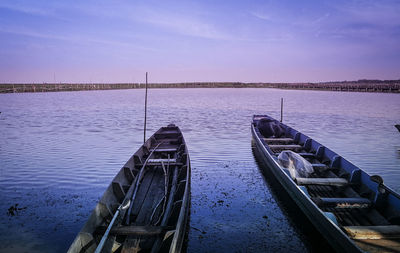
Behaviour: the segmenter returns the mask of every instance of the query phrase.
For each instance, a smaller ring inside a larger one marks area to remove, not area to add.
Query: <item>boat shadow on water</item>
[[[326,240],[317,230],[313,225],[303,213],[281,185],[273,175],[270,169],[260,158],[260,154],[255,145],[254,140],[252,140],[251,145],[253,155],[263,177],[268,186],[269,187],[274,198],[284,214],[288,219],[291,225],[292,225],[309,252],[327,252],[325,253],[335,252],[334,250]]]

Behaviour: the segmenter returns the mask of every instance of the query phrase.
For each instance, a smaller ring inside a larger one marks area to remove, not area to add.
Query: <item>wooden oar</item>
[[[111,229],[121,210],[122,209],[122,205],[120,205],[117,210],[113,217],[113,218],[109,225],[100,242],[95,251],[95,253],[100,253],[103,247],[106,240],[107,239]]]
[[[99,244],[96,249],[95,253],[101,252],[102,248],[103,248],[107,238],[115,221],[118,217],[120,213],[124,211],[125,209],[129,207],[130,203],[130,196],[132,195],[134,186],[136,185],[136,180],[137,182],[138,177],[136,177],[129,188],[125,197],[121,204],[118,208],[113,217],[112,220],[108,226]]]

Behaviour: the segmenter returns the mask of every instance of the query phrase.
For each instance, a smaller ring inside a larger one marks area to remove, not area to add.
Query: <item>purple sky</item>
[[[149,71],[149,82],[231,81],[252,82],[291,82],[372,79],[400,79],[400,1],[279,1],[207,1],[86,1],[0,0],[0,83],[13,82],[101,82],[144,82],[144,72]]]

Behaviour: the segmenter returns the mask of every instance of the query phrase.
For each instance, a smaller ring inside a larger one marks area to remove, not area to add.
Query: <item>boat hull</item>
[[[314,226],[337,252],[363,252],[359,247],[342,232],[338,226],[325,216],[325,215],[312,201],[293,181],[281,168],[275,159],[271,155],[265,147],[265,145],[257,133],[253,123],[251,127],[253,141],[254,143],[262,163],[267,167],[276,179],[282,186],[291,198]]]
[[[138,247],[141,240],[149,248],[143,250],[152,250],[158,252],[184,252],[184,243],[186,238],[189,219],[190,203],[191,168],[189,153],[181,131],[174,124],[160,129],[143,144],[130,158],[116,175],[97,204],[87,221],[69,248],[68,252],[94,252],[101,243],[100,241],[108,225],[113,232],[106,239],[101,252],[113,252],[117,250],[125,251],[125,246],[136,241]],[[115,223],[110,226],[110,221],[113,216],[117,216]],[[128,209],[132,206],[132,214]],[[162,195],[154,196],[157,192]],[[135,188],[138,188],[136,197]],[[129,221],[128,216],[131,218],[131,222],[127,223]],[[102,232],[99,236],[99,227]],[[161,181],[163,185],[156,183]],[[141,203],[139,207],[136,203]]]

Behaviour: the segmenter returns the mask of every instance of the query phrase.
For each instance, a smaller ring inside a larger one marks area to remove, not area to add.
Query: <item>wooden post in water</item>
[[[281,115],[280,122],[284,121],[283,120],[283,98],[281,98]]]
[[[148,81],[148,74],[146,71],[146,77],[145,92],[145,111],[144,126],[144,144],[146,140],[146,129],[147,113],[147,97]]]

